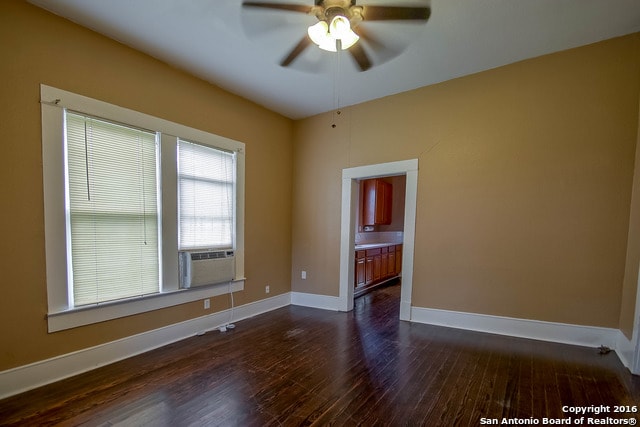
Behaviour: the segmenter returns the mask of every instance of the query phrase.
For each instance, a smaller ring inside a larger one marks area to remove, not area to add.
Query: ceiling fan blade
[[[370,31],[367,30],[360,25],[351,29],[361,38],[365,40],[373,47],[377,49],[384,49],[385,47],[383,43],[377,38],[372,35]]]
[[[383,63],[397,56],[405,50],[406,46],[391,43],[385,43],[378,37],[373,35],[374,32],[367,28],[361,24],[354,28],[353,31],[360,37],[362,42],[368,48],[370,48],[369,53],[374,55],[376,65]]]
[[[311,41],[308,36],[305,35],[298,43],[280,63],[281,66],[285,67],[292,63],[309,45]]]
[[[370,60],[368,56],[363,48],[360,43],[356,43],[355,45],[351,46],[348,50],[351,55],[358,65],[361,71],[365,71],[369,69],[372,65]]]
[[[388,6],[363,6],[363,16],[365,21],[396,20],[428,20],[431,12],[429,7],[410,7]]]
[[[255,2],[247,1],[243,3],[243,7],[252,7],[281,10],[296,12],[307,13],[311,10],[311,6],[292,4],[275,3]]]

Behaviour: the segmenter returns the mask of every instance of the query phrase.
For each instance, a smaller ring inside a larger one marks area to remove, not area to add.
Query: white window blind
[[[179,249],[221,249],[232,248],[234,244],[235,174],[235,154],[182,140],[178,140],[178,146],[179,240]]]
[[[71,266],[69,278],[73,305],[78,306],[143,295],[159,292],[159,253],[157,167],[157,146],[155,133],[73,113],[66,112],[66,125],[67,189],[68,193],[67,217],[70,226]]]

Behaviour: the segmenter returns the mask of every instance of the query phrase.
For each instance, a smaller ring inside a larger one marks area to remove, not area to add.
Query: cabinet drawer
[[[366,255],[367,257],[371,256],[380,255],[381,253],[381,248],[375,248],[373,249],[367,249],[366,251]]]
[[[365,250],[360,250],[356,251],[356,259],[366,258],[365,257]]]

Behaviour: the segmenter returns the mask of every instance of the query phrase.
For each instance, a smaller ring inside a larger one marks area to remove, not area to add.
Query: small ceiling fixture
[[[325,51],[335,52],[347,49],[362,71],[369,69],[372,65],[368,55],[359,42],[362,39],[367,40],[371,48],[382,44],[374,38],[363,28],[359,24],[363,22],[376,21],[427,21],[430,15],[430,8],[426,6],[356,6],[356,0],[315,0],[313,6],[285,3],[276,3],[260,1],[245,1],[242,6],[293,12],[299,12],[313,15],[318,19],[317,23],[308,27],[307,33],[281,62],[282,67],[290,65],[306,48],[312,42]]]
[[[340,7],[330,7],[325,9],[316,5],[312,10],[320,21],[308,28],[308,34],[311,40],[323,50],[335,52],[339,49],[345,50],[351,47],[359,40],[359,36],[353,31],[352,27],[355,27],[362,19],[362,7],[354,6],[347,9]]]

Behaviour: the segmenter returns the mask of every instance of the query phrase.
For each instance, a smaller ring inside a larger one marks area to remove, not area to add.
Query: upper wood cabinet
[[[362,213],[362,226],[383,225],[391,224],[392,200],[392,185],[381,179],[369,179],[362,181],[363,200]]]

